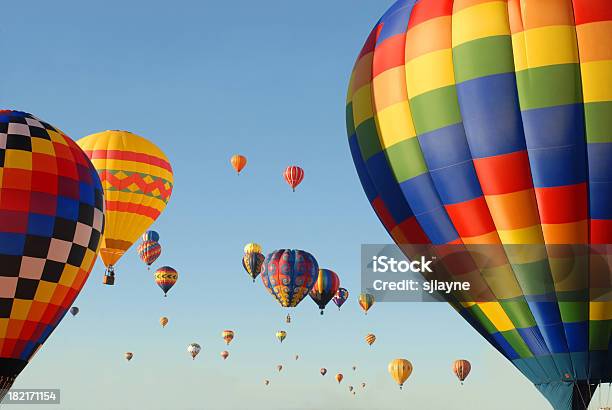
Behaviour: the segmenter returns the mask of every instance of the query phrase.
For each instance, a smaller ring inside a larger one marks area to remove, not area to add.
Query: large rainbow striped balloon
[[[612,2],[605,0],[399,0],[379,19],[359,55],[350,81],[346,116],[350,148],[363,188],[377,215],[397,243],[468,244],[497,244],[505,251],[510,244],[612,244]],[[510,255],[494,274],[482,278],[497,299],[486,303],[460,303],[455,306],[463,317],[535,384],[556,409],[586,408],[596,384],[612,382],[611,330],[612,326],[612,302],[583,299],[561,300],[561,295],[592,291],[597,286],[610,293],[610,278],[599,284],[588,283],[588,269],[573,274],[587,283],[583,289],[558,280],[559,260],[547,255],[545,247],[543,258],[528,261],[526,255]]]
[[[171,196],[173,184],[173,175],[172,168],[165,154],[155,145],[144,138],[126,131],[105,131],[82,138],[77,143],[88,155],[100,176],[104,190],[106,225],[100,253],[102,259],[106,266],[112,268],[126,251],[151,225],[165,208]]]

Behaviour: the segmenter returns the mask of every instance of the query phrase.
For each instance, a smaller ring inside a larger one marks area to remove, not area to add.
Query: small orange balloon
[[[236,154],[231,157],[230,161],[232,166],[236,171],[239,175],[242,170],[246,165],[247,163],[247,159],[246,157],[242,155]]]
[[[343,379],[343,375],[342,373],[338,373],[335,377],[336,381],[340,384]]]

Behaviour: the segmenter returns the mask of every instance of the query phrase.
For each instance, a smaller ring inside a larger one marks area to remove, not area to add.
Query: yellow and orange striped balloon
[[[89,157],[100,176],[104,190],[106,225],[100,252],[100,256],[107,267],[112,267],[135,241],[147,230],[165,208],[171,196],[173,185],[173,172],[167,157],[157,146],[144,138],[126,131],[104,131],[80,139],[77,143]]]

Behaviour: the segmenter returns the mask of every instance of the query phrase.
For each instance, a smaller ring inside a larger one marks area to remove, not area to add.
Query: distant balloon
[[[270,381],[268,380],[264,380],[264,383],[267,387],[270,383]]]
[[[362,384],[361,382],[361,387],[365,389],[366,385],[366,384],[364,381]]]
[[[157,260],[161,253],[161,246],[158,242],[152,241],[144,241],[138,246],[137,251],[140,258],[145,264],[149,267]]]
[[[338,373],[335,377],[336,381],[340,384],[343,379],[343,377],[344,377],[342,373]]]
[[[295,357],[296,362],[299,358],[299,355],[296,354]]]
[[[124,355],[125,359],[128,361],[130,361],[133,357],[133,353],[131,352],[126,352]]]
[[[192,359],[196,359],[194,358],[199,354],[201,350],[201,346],[199,344],[195,343],[191,343],[188,347],[187,350],[190,355],[191,355]]]
[[[142,235],[142,242],[152,241],[155,242],[159,242],[160,236],[157,231],[149,230]]]
[[[327,372],[327,369],[325,368],[321,368],[320,370],[320,374],[323,376],[325,376]]]
[[[164,210],[171,196],[173,187],[173,172],[168,158],[156,145],[142,137],[126,131],[105,131],[81,138],[77,143],[91,160],[101,179],[104,192],[106,222],[100,250],[100,256],[107,268],[103,283],[109,285],[114,284],[116,263],[139,237],[145,232]]]
[[[320,310],[320,314],[323,315],[325,307],[336,294],[340,284],[339,276],[334,272],[328,269],[319,269],[317,279],[309,293],[311,298],[318,306]]]
[[[285,338],[286,338],[287,334],[287,332],[281,330],[276,333],[276,338],[282,343]]]
[[[232,166],[236,171],[238,175],[239,175],[242,170],[246,166],[247,162],[247,158],[246,157],[242,155],[236,154],[231,157],[230,161]]]
[[[354,391],[352,391],[352,394],[355,395],[357,393]]]
[[[456,360],[453,365],[453,371],[463,386],[464,379],[465,380],[469,374],[471,370],[471,365],[469,361],[468,360],[460,359],[461,360]]]
[[[337,291],[332,300],[335,303],[339,310],[340,310],[340,308],[348,298],[349,297],[349,293],[347,289],[340,287]]]
[[[348,388],[349,392],[353,392],[354,388],[352,385],[349,385]]]
[[[276,366],[277,370],[280,372],[283,368],[283,366],[279,364],[279,365]]]
[[[284,177],[287,183],[292,187],[293,191],[295,191],[295,189],[302,181],[304,177],[304,173],[303,169],[297,166],[290,166],[285,169],[284,173]]]
[[[357,367],[358,366],[352,366],[352,370],[355,371],[356,371]]]
[[[244,254],[242,259],[242,263],[243,267],[248,274],[252,279],[255,283],[255,279],[260,275],[264,268],[265,257],[262,253],[250,252]]]
[[[366,315],[367,315],[368,310],[371,308],[375,301],[373,295],[365,293],[361,293],[358,300],[360,306]]]
[[[256,243],[249,243],[244,246],[244,252],[245,254],[250,253],[262,253],[262,246]]]
[[[178,279],[178,272],[174,269],[168,266],[163,266],[156,270],[154,275],[156,284],[161,288],[164,293],[164,297],[166,297],[168,292],[174,285]]]
[[[261,275],[263,284],[271,295],[284,307],[294,307],[298,305],[313,287],[318,274],[318,264],[314,256],[307,252],[300,250],[281,249],[270,253],[266,258],[264,266],[264,270]]]
[[[234,332],[231,330],[225,330],[222,332],[222,336],[225,341],[226,345],[229,345],[232,340],[233,340],[234,336]]]
[[[376,340],[376,336],[373,334],[371,333],[367,335],[366,334],[365,339],[366,343],[371,346],[375,341]]]
[[[167,325],[169,321],[167,317],[161,317],[159,321],[162,327],[165,327]]]
[[[75,306],[74,306],[70,308],[70,313],[74,316],[76,316],[79,312],[79,308]]]
[[[222,351],[220,354],[223,359],[226,360],[228,358],[229,354],[229,352],[227,351]]]
[[[404,383],[410,376],[413,370],[411,362],[405,359],[394,359],[389,363],[388,367],[388,371],[392,377],[400,387],[401,390]]]

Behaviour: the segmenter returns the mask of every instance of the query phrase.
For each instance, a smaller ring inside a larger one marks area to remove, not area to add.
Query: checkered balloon
[[[104,225],[103,192],[99,177],[89,159],[76,143],[55,127],[25,112],[2,110],[0,114],[0,401],[11,386],[18,375],[49,336],[69,309],[85,282],[95,262]]]

